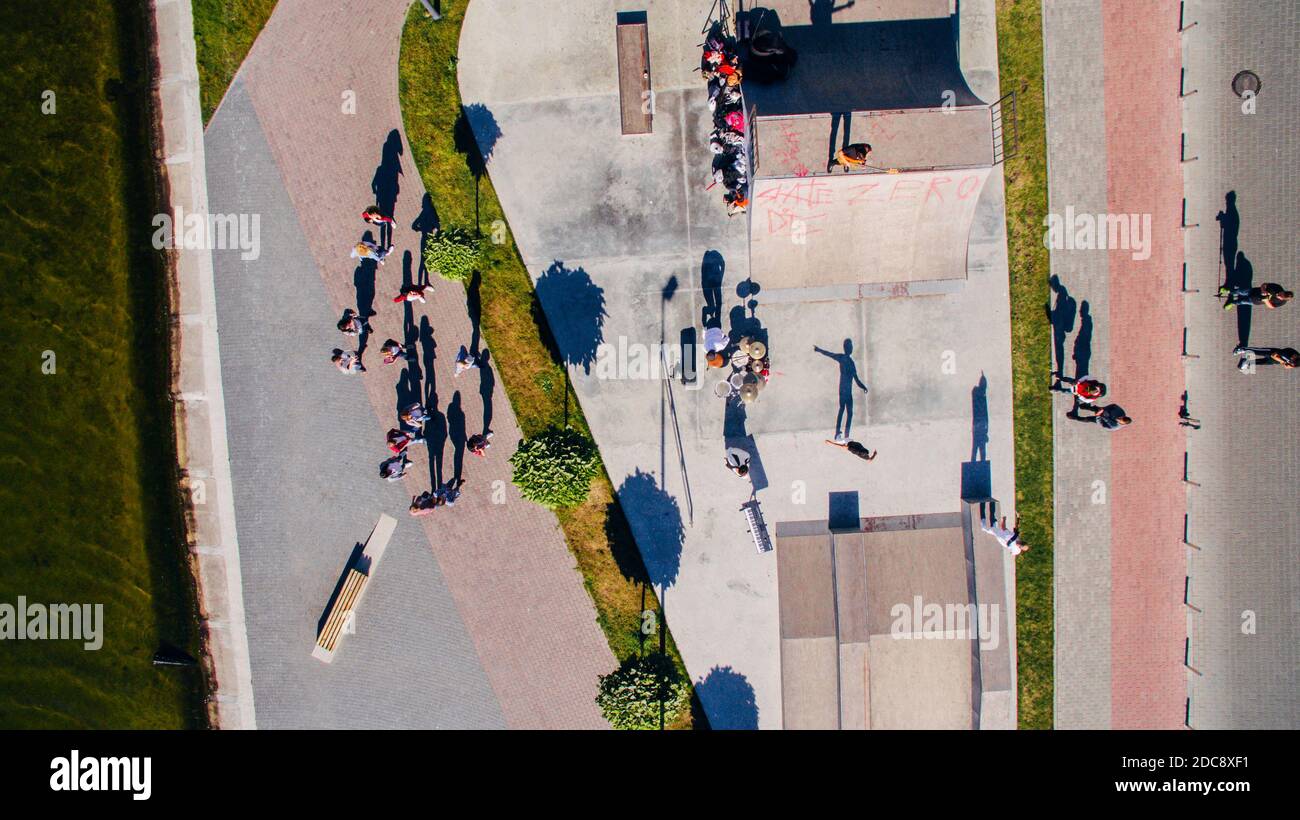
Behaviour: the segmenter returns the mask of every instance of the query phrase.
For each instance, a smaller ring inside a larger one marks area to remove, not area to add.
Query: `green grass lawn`
[[[197,614],[184,544],[171,411],[167,279],[162,257],[149,245],[158,187],[149,143],[148,4],[72,3],[5,3],[0,8],[0,28],[9,32],[0,98],[5,137],[0,143],[0,206],[6,239],[0,250],[6,285],[0,291],[0,311],[7,325],[5,355],[0,361],[0,404],[7,416],[0,428],[0,517],[7,533],[0,543],[0,602],[86,603],[104,606],[103,647],[89,652],[80,641],[0,641],[0,728],[170,728],[204,726],[203,682],[197,669],[154,668],[150,658],[163,640],[199,656]]]
[[[200,80],[203,123],[207,124],[222,98],[232,79],[276,5],[276,0],[192,0],[197,60]]]
[[[418,3],[410,10],[402,39],[399,85],[404,124],[416,164],[443,226],[479,227],[489,236],[494,223],[505,225],[506,220],[487,175],[477,180],[472,172],[473,138],[461,116],[455,60],[465,4],[453,3],[436,23],[428,19]],[[531,280],[511,240],[500,244],[486,243],[481,289],[483,335],[496,360],[513,363],[499,372],[512,406],[526,437],[565,422],[590,435],[563,367],[557,362],[544,315],[535,297]],[[653,589],[634,578],[627,578],[618,567],[640,566],[640,556],[603,467],[586,504],[558,512],[558,518],[596,608],[600,624],[616,657],[622,659],[662,643],[684,675],[685,670],[667,632],[646,639],[640,632],[642,610],[659,608]],[[677,726],[691,726],[687,716]]]
[[[1017,601],[1019,718],[1020,728],[1050,728],[1053,724],[1053,498],[1052,403],[1047,388],[1050,370],[1051,329],[1044,307],[1048,301],[1049,256],[1042,242],[1043,223],[1047,210],[1047,179],[1044,108],[1041,0],[997,0],[997,15],[1001,92],[1016,91],[1019,115],[1019,153],[1005,164],[1011,299],[1017,510],[1021,515],[1024,540],[1033,547],[1017,564]]]

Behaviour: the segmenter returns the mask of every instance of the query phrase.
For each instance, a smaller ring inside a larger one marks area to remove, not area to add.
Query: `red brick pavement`
[[[360,209],[373,202],[371,183],[390,130],[403,131],[398,101],[398,54],[408,0],[281,0],[240,71],[337,313],[319,317],[322,329],[321,380],[339,378],[328,361],[327,351],[341,339],[332,328],[343,308],[356,305],[350,248],[368,227],[359,218]],[[520,498],[509,481],[508,456],[519,437],[518,425],[497,379],[493,421],[496,445],[485,460],[467,457],[465,493],[454,508],[420,520],[510,727],[517,728],[586,728],[606,725],[594,703],[598,676],[617,665],[598,626],[595,611],[552,514]],[[404,250],[419,256],[418,233],[410,229],[425,193],[403,132],[402,176],[395,211],[394,251],[377,276],[374,327],[363,378],[375,413],[373,448],[367,449],[373,470],[386,455],[384,432],[395,423],[397,366],[383,367],[377,346],[387,337],[402,340],[402,310],[390,301],[401,283]],[[450,365],[459,346],[471,340],[463,286],[442,282],[427,304],[415,307],[415,322],[428,315],[438,346],[433,370],[441,406],[459,390],[470,434],[478,432],[481,408],[477,370],[453,380]],[[423,447],[406,485],[412,496],[429,485]],[[494,482],[501,482],[508,503],[491,504]],[[445,472],[450,475],[451,447],[446,447]],[[355,113],[346,113],[347,100],[355,100]]]
[[[1128,250],[1110,250],[1110,384],[1112,395],[1136,421],[1130,428],[1113,433],[1111,474],[1112,638],[1112,728],[1179,728],[1183,723],[1187,683],[1182,658],[1187,622],[1181,605],[1186,563],[1181,531],[1187,502],[1182,477],[1185,435],[1175,416],[1185,381],[1181,357],[1184,308],[1181,293],[1183,239],[1180,227],[1183,185],[1180,159],[1181,109],[1177,91],[1181,64],[1177,0],[1103,0],[1104,51],[1109,213],[1151,214],[1151,256],[1144,261],[1134,260]]]

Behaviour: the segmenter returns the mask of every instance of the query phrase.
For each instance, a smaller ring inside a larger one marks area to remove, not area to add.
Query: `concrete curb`
[[[199,606],[205,629],[207,658],[213,682],[214,726],[225,729],[252,729],[256,726],[226,428],[211,250],[182,249],[173,253],[177,362],[173,375],[178,457],[190,497],[189,534],[198,587]],[[207,214],[208,202],[200,96],[191,6],[188,0],[155,0],[153,7],[159,68],[158,95],[168,199],[173,211],[178,207],[188,214]]]

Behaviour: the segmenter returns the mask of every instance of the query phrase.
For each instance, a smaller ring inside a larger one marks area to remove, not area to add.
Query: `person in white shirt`
[[[1012,529],[1008,530],[1006,526],[1006,516],[1002,517],[996,525],[984,517],[981,512],[981,530],[995,537],[1001,545],[1013,555],[1018,555],[1028,550],[1029,546],[1019,541],[1019,515],[1017,515]]]

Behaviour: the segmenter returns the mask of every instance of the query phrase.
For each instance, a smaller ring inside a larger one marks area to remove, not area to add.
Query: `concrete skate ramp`
[[[970,89],[962,73],[958,57],[955,19],[947,15],[947,4],[921,3],[887,4],[902,14],[933,14],[943,5],[943,15],[925,19],[863,19],[874,3],[860,3],[832,15],[831,22],[809,23],[807,2],[795,6],[799,14],[767,8],[764,26],[775,16],[780,20],[784,40],[797,51],[797,62],[787,81],[766,85],[748,81],[745,86],[746,100],[765,115],[820,113],[842,111],[937,107],[947,103],[956,106],[978,105],[983,103]],[[749,14],[753,20],[764,14],[765,9],[756,7]],[[768,2],[767,7],[785,4]]]
[[[754,180],[752,200],[751,276],[766,288],[803,288],[864,283],[902,283],[965,278],[967,245],[975,209],[990,168],[902,173],[853,173],[811,177]]]

